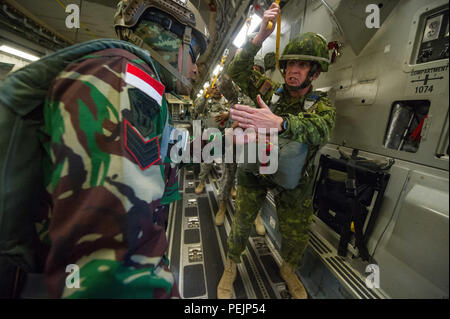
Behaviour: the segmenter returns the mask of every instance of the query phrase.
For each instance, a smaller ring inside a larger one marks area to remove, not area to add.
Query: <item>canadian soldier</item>
[[[274,3],[264,14],[260,29],[257,35],[245,44],[243,50],[230,64],[229,73],[234,82],[250,97],[256,101],[260,108],[254,108],[242,105],[236,105],[230,111],[232,119],[238,121],[241,128],[267,129],[274,128],[278,129],[279,137],[307,146],[307,155],[301,171],[301,177],[294,187],[285,187],[275,184],[272,179],[245,171],[238,167],[238,185],[236,203],[236,212],[228,239],[228,253],[224,272],[218,286],[217,298],[231,298],[233,293],[233,282],[236,277],[236,264],[240,262],[240,256],[245,248],[253,221],[258,213],[269,189],[277,189],[275,200],[282,240],[281,255],[283,262],[280,272],[293,298],[307,298],[307,292],[295,273],[308,242],[307,230],[313,215],[312,199],[310,191],[313,171],[312,162],[319,148],[328,142],[335,120],[335,109],[325,94],[313,91],[311,83],[320,73],[328,70],[329,60],[327,44],[322,36],[312,33],[301,34],[286,45],[279,63],[285,79],[285,85],[276,84],[264,76],[252,71],[253,59],[267,37],[273,32],[280,10],[278,5]],[[273,27],[267,30],[268,21],[273,22]]]

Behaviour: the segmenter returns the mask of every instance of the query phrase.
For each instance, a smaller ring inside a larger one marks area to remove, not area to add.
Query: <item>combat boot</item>
[[[236,278],[237,274],[237,264],[230,259],[228,257],[225,264],[225,268],[217,289],[217,298],[220,299],[231,299],[233,295],[233,284]]]
[[[301,282],[297,276],[295,272],[295,268],[291,265],[283,261],[283,263],[280,269],[280,272],[281,276],[286,283],[288,287],[289,292],[294,299],[307,299],[307,294],[306,290]]]
[[[199,195],[200,194],[202,193],[205,187],[205,183],[204,181],[200,181],[199,185],[197,186],[195,190],[195,194]]]
[[[237,194],[236,188],[233,186],[232,185],[231,191],[231,195],[232,199],[235,199]]]
[[[254,222],[255,223],[256,231],[258,235],[264,236],[266,232],[266,230],[261,218],[261,214],[259,212]]]
[[[215,221],[216,226],[220,226],[224,224],[226,209],[227,211],[226,201],[222,200],[220,201],[219,202],[219,209],[216,214]]]

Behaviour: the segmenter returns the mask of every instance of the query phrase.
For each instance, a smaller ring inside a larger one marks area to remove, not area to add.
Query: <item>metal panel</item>
[[[449,293],[449,234],[448,230],[449,224],[449,190],[448,177],[444,178],[434,174],[426,173],[422,170],[412,170],[409,175],[408,181],[404,188],[398,204],[393,222],[391,223],[375,256],[380,266],[381,287],[395,298],[449,298]]]
[[[365,151],[433,167],[448,170],[448,158],[436,158],[436,152],[445,122],[445,115],[448,111],[448,59],[416,65],[409,65],[410,58],[414,55],[412,51],[417,30],[418,19],[425,9],[422,1],[417,0],[399,3],[378,31],[357,57],[350,48],[346,33],[342,38],[343,43],[342,54],[326,73],[321,74],[318,80],[313,83],[316,88],[326,88],[337,109],[336,125],[331,137],[331,143],[360,149]],[[422,141],[416,154],[383,148],[383,142],[393,102],[403,100],[430,100],[429,114],[424,132],[427,136]],[[324,31],[328,41],[340,40],[341,37],[334,26],[334,30]],[[431,81],[434,85],[434,90],[416,89],[417,85],[428,85]],[[429,11],[442,5],[443,1],[436,1],[427,6]],[[307,16],[315,9],[313,5],[308,5]],[[305,31],[309,28],[307,19],[305,25]],[[403,67],[406,61],[408,68]],[[299,8],[298,16],[302,14]],[[370,30],[364,27],[364,31]]]
[[[368,14],[366,11],[367,6],[375,3],[371,0],[354,0],[338,1],[322,0],[325,6],[329,8],[330,14],[335,18],[337,23],[351,46],[356,55],[359,55],[364,48],[371,39],[377,33],[378,29],[374,28],[367,28],[366,23],[366,19],[370,12]],[[376,4],[379,8],[380,14],[380,24],[381,26],[398,3],[399,0],[377,1]],[[337,8],[333,10],[333,6],[335,6],[338,2]]]

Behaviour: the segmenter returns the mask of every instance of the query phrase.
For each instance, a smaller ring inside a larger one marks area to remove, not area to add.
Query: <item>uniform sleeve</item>
[[[254,58],[256,54],[261,48],[261,46],[254,45],[250,40],[244,46],[242,51],[233,59],[229,66],[228,72],[233,81],[241,88],[242,92],[256,102],[256,96],[260,93],[265,103],[268,103],[279,84],[274,83],[262,74],[253,70]]]
[[[200,98],[195,101],[194,110],[194,118],[197,119],[198,119],[199,115],[203,113],[204,113],[207,99],[206,101],[206,99],[205,96],[201,96]]]
[[[42,131],[47,138],[45,161],[48,167],[44,170],[48,195],[52,203],[52,208],[47,219],[42,219],[41,229],[47,229],[51,244],[46,262],[45,275],[50,296],[68,298],[171,298],[179,295],[174,276],[169,270],[166,255],[168,247],[164,224],[167,220],[168,204],[178,198],[178,186],[176,182],[176,165],[159,161],[159,147],[168,114],[166,101],[161,105],[140,89],[124,81],[124,75],[130,63],[151,77],[151,69],[147,65],[136,62],[137,57],[123,50],[117,51],[105,50],[71,64],[56,78],[49,90],[44,108],[45,125]],[[75,265],[79,271],[79,284],[77,289],[66,285],[66,267],[70,264]]]
[[[220,90],[223,95],[230,103],[230,105],[233,104],[237,103],[239,99],[239,94],[238,90],[231,80],[231,78],[226,74],[224,74],[221,78],[219,82],[219,86]]]
[[[311,145],[316,146],[325,145],[329,140],[331,132],[335,124],[335,108],[327,97],[322,97],[317,103],[316,110],[312,113],[301,113],[297,115],[288,115],[288,129],[282,134],[280,136]]]

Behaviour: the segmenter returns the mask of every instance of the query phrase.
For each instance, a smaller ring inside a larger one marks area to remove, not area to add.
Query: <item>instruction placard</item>
[[[448,78],[449,72],[449,65],[447,61],[447,64],[442,66],[433,67],[417,69],[413,69],[410,73],[408,77],[408,82],[406,90],[405,95],[437,95],[442,93],[448,90],[449,82]]]

